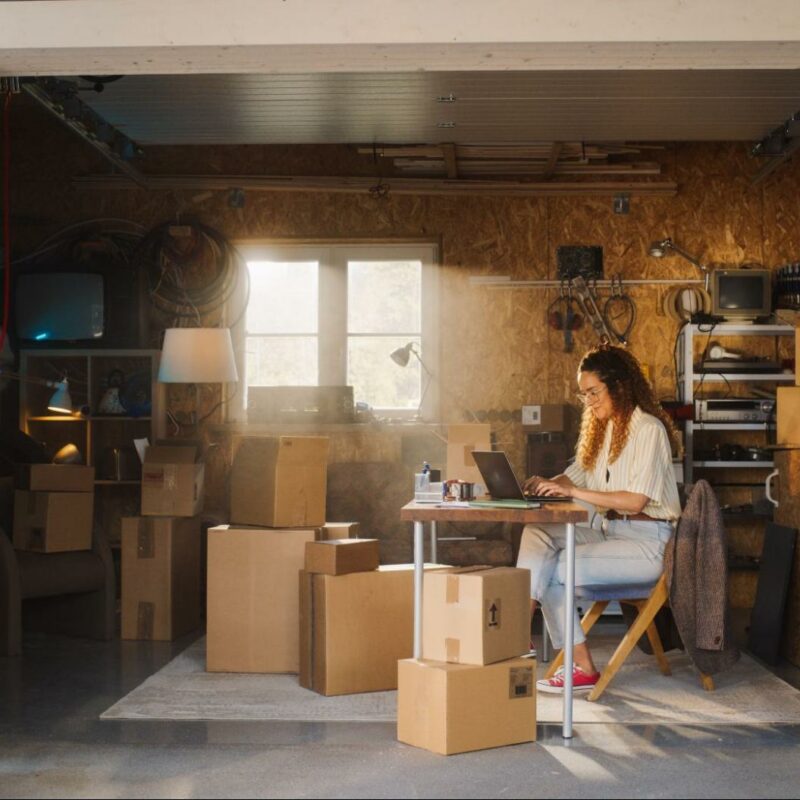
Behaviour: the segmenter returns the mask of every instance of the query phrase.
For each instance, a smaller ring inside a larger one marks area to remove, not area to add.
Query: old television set
[[[27,273],[19,275],[16,280],[15,303],[16,332],[20,340],[31,342],[85,341],[102,338],[104,330],[104,285],[102,275],[90,273],[68,272],[51,272],[47,273]]]
[[[715,270],[711,274],[712,315],[731,321],[740,321],[753,320],[770,316],[772,311],[772,272],[764,269],[733,269],[729,270]]]

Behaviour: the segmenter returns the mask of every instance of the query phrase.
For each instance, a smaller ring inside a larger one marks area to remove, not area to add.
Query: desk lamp
[[[47,405],[48,410],[65,414],[72,414],[73,410],[72,401],[66,377],[60,381],[56,381],[30,376],[23,375],[9,371],[4,369],[0,369],[0,378],[8,378],[24,382],[55,388],[56,390],[51,397]]]
[[[654,257],[659,258],[665,257],[672,251],[678,254],[701,270],[704,281],[704,288],[706,292],[709,290],[710,273],[707,266],[700,262],[700,260],[686,251],[678,245],[673,242],[671,237],[651,243],[649,250],[649,254]]]

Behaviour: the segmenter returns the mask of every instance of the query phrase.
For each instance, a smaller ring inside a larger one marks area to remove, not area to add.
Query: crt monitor
[[[746,320],[770,316],[772,309],[772,274],[769,270],[759,269],[734,269],[712,271],[712,315],[731,320]]]
[[[18,275],[16,286],[16,328],[18,337],[22,340],[43,342],[52,341],[69,341],[98,339],[104,335],[104,290],[103,277],[98,274],[70,272],[51,273],[30,273]]]

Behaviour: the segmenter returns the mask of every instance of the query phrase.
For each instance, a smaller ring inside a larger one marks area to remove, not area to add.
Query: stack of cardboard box
[[[398,740],[444,755],[533,741],[536,737],[535,659],[519,657],[528,652],[530,637],[530,574],[528,570],[509,568],[466,567],[427,573],[424,580],[423,659],[399,661]]]
[[[281,437],[244,438],[235,453],[231,474],[230,524],[208,530],[207,641],[207,670],[212,672],[295,673],[299,671],[299,607],[298,576],[304,565],[306,544],[322,538],[325,524],[328,442],[326,437]]]
[[[14,504],[13,543],[15,549],[46,553],[91,550],[94,501],[94,468],[80,465],[33,464],[21,466],[18,472]]]
[[[197,628],[200,623],[200,590],[201,548],[200,513],[203,501],[204,471],[199,444],[192,442],[173,441],[149,447],[146,452],[142,473],[141,516],[122,519],[122,638],[169,641]]]
[[[305,569],[300,576],[300,685],[328,696],[397,689],[397,661],[413,654],[413,565],[378,566],[378,540],[362,539],[312,542],[306,545]],[[434,565],[428,565],[427,570],[440,569]]]

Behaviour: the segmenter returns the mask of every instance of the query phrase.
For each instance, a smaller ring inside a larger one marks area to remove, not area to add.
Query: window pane
[[[407,366],[401,367],[390,358],[391,352],[408,344],[408,337],[389,337],[361,336],[348,338],[348,385],[354,386],[354,396],[356,400],[366,402],[376,408],[399,409],[417,409],[420,403],[421,385],[421,372],[420,363],[412,354]]]
[[[415,333],[421,330],[421,278],[422,270],[420,261],[388,261],[370,262],[348,261],[348,333]]]
[[[250,277],[250,295],[247,313],[246,329],[248,333],[302,333],[309,334],[318,332],[318,262],[288,262],[250,261],[248,265]]]
[[[252,386],[309,386],[317,384],[318,374],[318,341],[316,337],[266,337],[266,338],[247,338],[246,363],[247,385]]]

